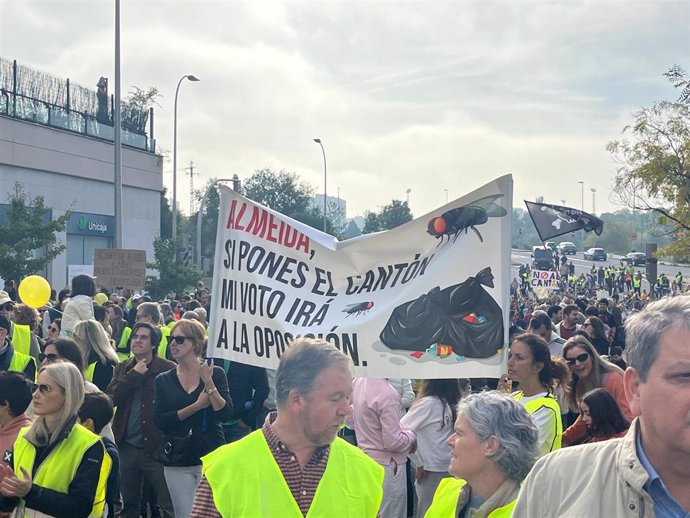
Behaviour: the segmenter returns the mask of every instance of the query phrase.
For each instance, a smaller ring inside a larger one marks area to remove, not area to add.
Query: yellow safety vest
[[[68,494],[70,485],[82,460],[85,452],[100,440],[99,436],[80,425],[75,423],[67,438],[62,440],[59,445],[52,450],[39,466],[33,478],[33,483],[39,486],[53,490],[61,493]],[[28,473],[32,473],[36,452],[35,446],[23,437],[30,427],[24,427],[20,431],[14,445],[14,472],[19,477],[23,477],[21,470],[22,466]],[[113,463],[104,446],[104,454],[93,506],[90,517],[102,517],[105,503],[106,483]]]
[[[632,283],[633,281],[633,287],[638,288],[641,286],[641,279],[636,277],[634,277]]]
[[[128,341],[130,337],[131,333],[131,328],[126,325],[123,329],[118,345],[116,349],[119,361],[124,361],[132,356],[131,350],[128,350]]]
[[[26,355],[30,355],[31,331],[28,325],[14,324],[13,325],[12,343],[16,351],[17,351]]]
[[[162,334],[161,342],[158,347],[157,354],[160,358],[167,359],[166,355],[167,351],[168,343],[167,339],[170,333],[170,329],[167,326],[163,326],[159,328]]]
[[[93,379],[95,371],[96,364],[101,362],[97,361],[92,363],[87,366],[84,372],[84,378],[88,381],[93,383]],[[114,371],[114,368],[111,364],[111,367]]]
[[[22,374],[31,361],[33,362],[35,367],[36,367],[36,363],[34,358],[27,354],[24,354],[14,350],[13,355],[10,361],[9,371],[18,372],[22,372]],[[34,375],[33,381],[36,382],[36,375]],[[38,370],[35,368],[35,373]]]
[[[202,458],[202,471],[213,491],[215,505],[223,518],[279,517],[284,518],[303,518],[302,514],[274,458],[261,430],[257,430],[241,440],[221,447]],[[319,483],[306,518],[376,518],[382,498],[383,468],[360,450],[337,437],[331,447],[325,471]]]
[[[554,413],[556,421],[556,435],[553,439],[550,449],[547,451],[541,452],[542,455],[561,448],[562,444],[562,435],[563,431],[561,413],[560,407],[556,399],[550,395],[549,395],[535,399],[525,404],[524,406],[528,413],[531,415],[535,413],[540,409],[545,407]],[[513,396],[515,400],[519,402],[524,396],[523,392],[520,391]]]
[[[431,505],[425,514],[425,518],[455,518],[457,515],[457,505],[460,491],[466,483],[465,480],[450,477],[442,479],[437,488]],[[489,513],[488,518],[510,518],[516,502],[515,500],[504,506],[496,509]]]

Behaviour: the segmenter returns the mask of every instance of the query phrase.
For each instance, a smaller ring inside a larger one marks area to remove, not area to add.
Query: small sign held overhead
[[[114,249],[96,249],[94,257],[94,266],[93,273],[97,277],[96,284],[106,289],[127,288],[134,290],[144,290],[146,271],[146,252],[142,250]]]

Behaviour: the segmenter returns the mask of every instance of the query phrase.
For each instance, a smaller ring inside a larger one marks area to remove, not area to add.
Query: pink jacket
[[[4,427],[0,425],[0,463],[7,465],[4,461],[4,454],[6,450],[13,450],[14,443],[21,428],[26,427],[31,425],[31,420],[24,414],[20,414],[20,415],[10,420]],[[2,477],[0,475],[0,481],[2,481]]]

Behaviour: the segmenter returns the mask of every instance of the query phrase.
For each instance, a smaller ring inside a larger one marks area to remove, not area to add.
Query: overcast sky
[[[608,201],[616,165],[604,147],[632,120],[631,113],[660,99],[673,100],[678,95],[661,74],[675,63],[690,67],[690,4],[687,0],[509,1],[313,1],[307,2],[122,0],[122,87],[125,94],[134,86],[158,88],[163,95],[155,115],[155,135],[159,146],[171,151],[174,91],[180,76],[193,73],[202,81],[182,84],[178,105],[178,195],[183,212],[189,212],[189,177],[182,171],[192,160],[200,176],[194,179],[197,188],[209,178],[237,174],[242,178],[263,167],[293,171],[323,192],[322,152],[312,138],[322,138],[328,163],[328,194],[348,200],[348,217],[405,197],[409,187],[411,208],[418,217],[444,203],[447,189],[451,200],[507,172],[514,174],[514,205],[524,208],[523,200],[542,195],[549,202],[581,206],[580,180],[585,183],[584,210],[592,210],[592,187],[596,188],[597,213],[618,208]],[[101,74],[114,80],[114,0],[0,0],[0,55],[94,88]],[[172,186],[172,163],[164,165],[164,184]]]

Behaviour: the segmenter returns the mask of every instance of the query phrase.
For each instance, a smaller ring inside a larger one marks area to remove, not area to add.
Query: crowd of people
[[[690,514],[690,297],[670,295],[657,301],[598,294],[568,289],[541,301],[519,288],[512,295],[506,372],[498,380],[436,379],[423,380],[356,378],[351,360],[332,345],[318,339],[296,339],[283,354],[277,371],[206,357],[210,292],[201,285],[194,294],[159,302],[137,294],[99,292],[92,277],[80,274],[73,279],[71,289],[56,293],[52,305],[34,311],[0,290],[0,516],[222,518],[233,517],[313,517],[448,518],[589,516],[686,517]]]

